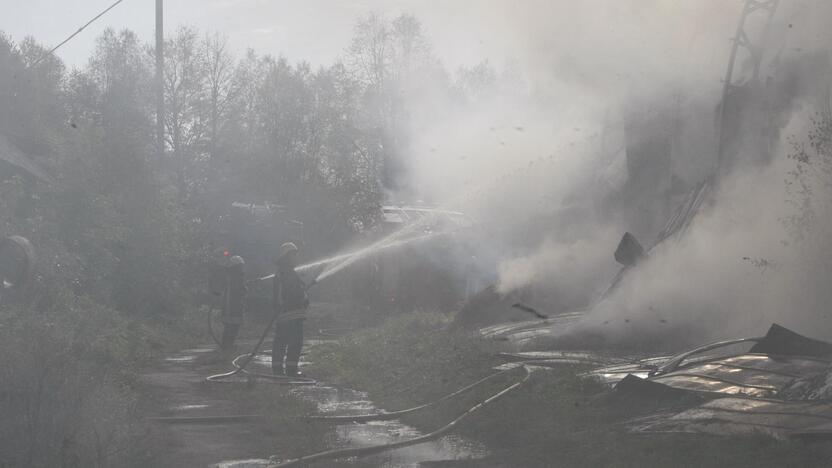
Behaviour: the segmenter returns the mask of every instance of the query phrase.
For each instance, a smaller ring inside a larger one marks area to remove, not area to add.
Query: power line
[[[68,42],[73,38],[80,33],[91,24],[115,7],[119,4],[125,0],[118,0],[89,21],[68,37],[63,41],[57,45],[47,52],[42,55],[33,63],[26,68],[32,68],[36,66],[48,56],[52,54],[59,48]]]

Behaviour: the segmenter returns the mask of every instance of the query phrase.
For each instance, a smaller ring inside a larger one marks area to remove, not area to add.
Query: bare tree
[[[234,58],[229,49],[227,37],[217,33],[205,36],[203,49],[205,56],[206,78],[209,95],[208,99],[210,126],[210,133],[209,152],[212,159],[216,157],[219,144],[219,134],[222,126],[228,114],[230,106],[238,91],[240,83],[234,79]]]
[[[350,66],[356,73],[359,79],[377,92],[381,92],[383,88],[393,60],[394,52],[391,42],[391,36],[390,25],[380,14],[373,13],[358,21],[354,29],[355,33],[348,51],[348,58]]]
[[[233,111],[239,120],[238,124],[240,128],[237,137],[242,140],[240,146],[248,152],[252,151],[255,144],[256,132],[258,124],[258,106],[259,92],[269,60],[259,57],[252,49],[248,49],[245,55],[237,65],[234,71],[235,94],[236,98],[232,104],[237,108]]]
[[[206,91],[205,55],[201,50],[196,31],[183,27],[178,30],[176,35],[167,41],[165,46],[167,59],[164,74],[165,97],[168,110],[165,117],[166,135],[167,143],[172,150],[175,163],[177,187],[181,198],[186,198],[189,189],[188,170],[191,163],[199,156],[199,145],[203,143],[206,135],[207,125],[204,108],[208,99]]]

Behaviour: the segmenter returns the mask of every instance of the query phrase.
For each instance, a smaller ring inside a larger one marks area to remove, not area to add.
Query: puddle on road
[[[450,434],[437,440],[397,449],[356,460],[352,459],[338,462],[327,460],[309,465],[318,467],[353,466],[368,466],[388,468],[408,468],[417,467],[423,462],[450,460],[480,459],[487,455],[487,449],[479,443]],[[333,426],[334,438],[327,449],[336,449],[382,445],[409,439],[423,435],[418,430],[397,420],[341,424]],[[382,413],[369,399],[366,393],[319,383],[315,385],[304,385],[291,388],[292,393],[301,398],[316,403],[319,415],[352,415]],[[279,462],[277,453],[272,460],[264,459],[229,460],[213,465],[218,468],[260,468]],[[260,372],[269,372],[271,365],[270,355],[258,355],[252,362],[253,370]],[[301,368],[310,364],[302,359],[300,364]]]
[[[196,356],[192,355],[186,355],[184,356],[174,356],[165,358],[164,361],[169,362],[191,362],[196,360]]]
[[[388,468],[406,468],[417,467],[423,462],[449,460],[476,459],[484,457],[487,453],[485,447],[475,442],[452,435],[435,440],[397,449],[356,460],[339,461],[326,460],[308,465],[318,467],[357,466],[368,466]],[[376,446],[409,439],[423,435],[419,430],[395,420],[333,425],[334,439],[327,449],[333,449]],[[322,384],[308,386],[299,386],[292,389],[292,393],[299,397],[317,404],[319,415],[348,415],[371,414],[381,412],[368,398],[366,393]],[[265,459],[233,460],[224,461],[213,466],[220,468],[261,468],[280,461],[278,453],[272,461]],[[268,364],[267,360],[258,360],[257,364],[264,367]]]
[[[454,436],[449,436],[433,442],[420,444],[402,448],[385,453],[362,459],[355,463],[344,463],[327,465],[323,462],[317,466],[374,466],[386,468],[418,468],[422,462],[469,459],[477,459],[485,456],[485,448],[473,445],[470,441],[466,441]]]
[[[196,348],[183,350],[182,353],[195,354],[202,354],[215,352],[217,349],[214,347],[202,347],[200,348]]]
[[[203,404],[186,404],[182,405],[179,405],[171,407],[172,410],[177,411],[186,411],[190,410],[199,409],[209,408],[210,406],[211,405]]]
[[[364,466],[375,466],[389,468],[418,467],[420,462],[482,458],[486,453],[486,449],[481,445],[469,440],[453,436],[447,436],[436,440],[398,449],[361,459],[359,465]],[[336,440],[331,449],[381,445],[413,438],[422,435],[420,431],[397,420],[342,424],[335,427]],[[367,393],[324,385],[306,387],[299,387],[292,390],[297,396],[317,403],[319,414],[326,415],[354,415],[380,412],[367,397]],[[336,464],[331,461],[319,463],[315,466],[348,466],[354,464],[347,462]]]
[[[267,459],[250,459],[248,460],[235,460],[225,461],[212,465],[213,468],[262,468],[274,464],[274,462]]]

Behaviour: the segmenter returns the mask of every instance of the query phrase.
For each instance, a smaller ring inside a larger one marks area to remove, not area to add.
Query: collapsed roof
[[[678,391],[694,393],[706,397],[708,401],[683,411],[658,414],[632,421],[630,427],[631,431],[646,433],[670,432],[705,433],[724,435],[762,433],[779,439],[832,437],[832,392],[829,384],[832,373],[832,344],[805,337],[774,323],[764,337],[739,339],[709,344],[672,357],[652,358],[629,364],[602,367],[587,374],[615,387],[618,392],[633,394],[645,392]],[[724,353],[732,347],[754,343],[746,352]]]
[[[584,364],[600,366],[582,375],[609,385],[621,396],[655,399],[669,398],[674,401],[674,409],[633,420],[628,423],[629,430],[640,433],[705,433],[719,435],[738,435],[761,434],[780,439],[832,439],[832,344],[803,336],[774,323],[765,336],[730,340],[707,344],[673,356],[658,356],[639,359],[585,351],[539,351],[502,354],[509,362],[498,368],[514,367],[523,364],[538,367],[558,367],[564,364]],[[679,410],[679,401],[687,405]]]

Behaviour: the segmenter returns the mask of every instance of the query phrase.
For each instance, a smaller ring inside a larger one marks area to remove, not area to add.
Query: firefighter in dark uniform
[[[275,375],[300,376],[298,368],[303,342],[303,325],[309,303],[305,284],[295,270],[297,263],[298,247],[293,243],[285,243],[280,248],[280,254],[277,260],[277,269],[274,277],[273,288],[273,303],[276,315],[274,339],[272,349],[272,370]],[[284,371],[284,358],[285,360],[285,374]]]
[[[224,325],[221,343],[221,349],[225,352],[233,351],[236,338],[243,321],[246,294],[245,275],[244,267],[245,263],[242,257],[238,256],[232,256],[229,260],[228,264],[225,269],[225,284],[223,298],[223,305],[221,319]]]

